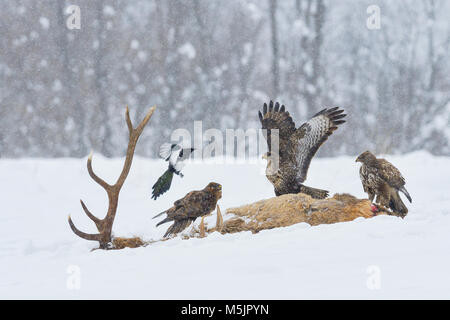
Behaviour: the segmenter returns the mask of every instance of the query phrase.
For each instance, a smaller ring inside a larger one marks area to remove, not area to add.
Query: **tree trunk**
[[[276,0],[269,0],[270,10],[269,8],[271,33],[272,55],[272,82],[273,80],[272,95],[273,99],[277,98],[279,94],[280,75],[279,72],[279,51],[277,29],[278,31],[277,24],[277,16],[276,18],[277,5]]]

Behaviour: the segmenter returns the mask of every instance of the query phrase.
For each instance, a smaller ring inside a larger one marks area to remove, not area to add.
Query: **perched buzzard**
[[[412,201],[411,197],[405,187],[405,180],[397,168],[385,159],[377,159],[370,151],[366,151],[357,157],[356,162],[361,162],[360,177],[364,190],[369,196],[369,200],[373,202],[376,195],[377,197],[376,202],[385,208],[389,208],[396,213],[403,217],[407,214],[408,210],[399,195],[399,191],[405,194],[410,203]]]
[[[271,100],[270,105],[264,104],[262,114],[259,110],[259,118],[261,122],[263,131],[268,145],[268,152],[262,157],[268,160],[266,171],[266,175],[268,179],[274,186],[275,193],[277,196],[285,194],[296,193],[305,193],[317,199],[322,199],[328,197],[328,191],[308,187],[302,184],[306,179],[309,166],[312,158],[320,147],[340,124],[345,122],[343,119],[346,115],[343,110],[337,107],[329,109],[324,109],[315,115],[307,122],[296,128],[295,124],[283,105],[280,107],[279,103],[274,104]],[[272,150],[271,141],[272,129],[278,129],[278,135],[279,139],[278,152]]]
[[[166,218],[157,224],[157,226],[174,220],[174,224],[165,232],[164,238],[172,234],[176,234],[184,230],[192,222],[196,220],[196,218],[210,214],[216,207],[217,202],[222,196],[222,187],[219,183],[210,182],[203,190],[190,192],[183,198],[174,202],[174,206],[167,210],[155,216],[154,219],[165,213],[168,214]]]
[[[174,173],[183,178],[181,171],[184,166],[184,161],[189,158],[195,148],[183,148],[177,144],[164,143],[160,148],[159,157],[169,162],[168,168],[152,187],[152,199],[156,200],[162,194],[169,190],[173,177]]]

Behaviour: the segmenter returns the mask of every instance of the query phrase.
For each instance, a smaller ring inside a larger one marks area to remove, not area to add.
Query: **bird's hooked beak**
[[[266,153],[262,155],[262,159],[268,160],[269,156],[268,153]]]
[[[355,161],[356,162],[361,162],[360,156],[358,156]]]

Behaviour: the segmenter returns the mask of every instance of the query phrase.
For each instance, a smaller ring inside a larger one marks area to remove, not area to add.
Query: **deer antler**
[[[134,128],[130,118],[128,106],[127,106],[125,115],[129,133],[129,140],[124,165],[121,173],[115,184],[111,185],[106,182],[95,174],[92,168],[92,152],[89,156],[87,162],[87,169],[90,177],[102,187],[107,193],[109,202],[107,214],[104,219],[100,219],[94,216],[88,209],[82,200],[80,200],[82,208],[86,214],[95,224],[99,233],[95,234],[88,234],[83,232],[76,228],[71,219],[70,214],[68,220],[69,224],[73,232],[78,236],[84,239],[94,241],[98,241],[101,249],[107,249],[111,239],[112,226],[115,218],[118,204],[119,193],[127,177],[130,170],[137,142],[140,136],[156,108],[155,106],[149,109],[149,110],[145,117],[138,126]]]

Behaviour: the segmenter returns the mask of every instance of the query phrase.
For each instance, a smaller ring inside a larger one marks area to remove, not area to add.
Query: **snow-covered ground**
[[[0,194],[1,202],[0,225],[0,298],[135,298],[158,299],[265,299],[332,298],[450,298],[450,158],[434,157],[421,151],[403,156],[387,156],[401,171],[408,181],[406,186],[413,198],[408,216],[404,220],[386,215],[365,220],[361,218],[352,222],[311,227],[305,223],[252,235],[248,232],[230,235],[212,234],[203,239],[182,240],[178,238],[153,244],[143,248],[112,251],[89,251],[97,244],[76,237],[68,227],[67,216],[71,214],[75,224],[83,231],[94,232],[95,227],[82,211],[78,200],[82,198],[94,214],[102,217],[106,212],[106,194],[88,177],[84,160],[67,159],[47,160],[32,159],[14,160],[0,160]],[[194,189],[202,189],[210,180],[223,184],[223,197],[219,203],[222,210],[272,196],[272,187],[263,175],[262,164],[187,164],[184,179],[175,176],[171,190],[156,201],[150,199],[151,186],[166,167],[163,162],[136,157],[121,194],[114,230],[116,236],[141,236],[146,239],[160,239],[168,225],[156,228],[151,216],[170,207],[172,202]],[[328,189],[331,193],[348,192],[364,198],[354,157],[314,159],[309,172],[308,185]],[[122,159],[110,160],[94,155],[93,166],[99,175],[112,182],[121,170]],[[216,218],[212,216],[207,219],[213,224]]]

